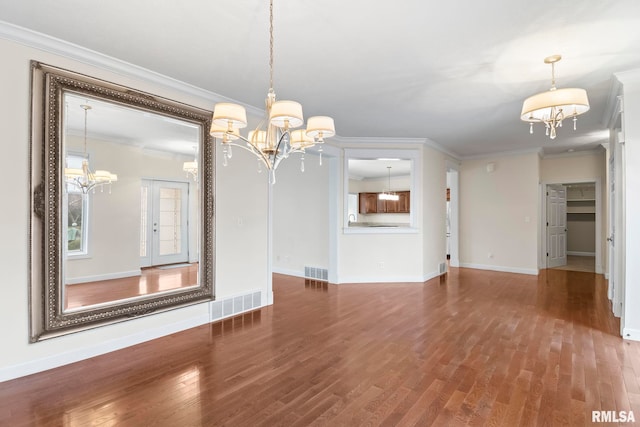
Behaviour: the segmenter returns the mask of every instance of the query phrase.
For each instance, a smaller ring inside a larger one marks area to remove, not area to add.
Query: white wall
[[[640,312],[637,308],[640,301],[640,242],[640,190],[640,139],[640,87],[640,71],[636,70],[635,72],[623,73],[619,78],[623,84],[624,108],[624,119],[623,123],[624,139],[624,157],[625,161],[624,174],[624,198],[625,202],[624,211],[626,235],[625,242],[625,290],[623,337],[640,341]]]
[[[429,147],[425,147],[423,152],[422,161],[423,165],[421,175],[423,199],[421,213],[421,224],[423,232],[422,258],[423,264],[423,277],[428,278],[435,277],[438,273],[439,264],[446,261],[446,163],[449,158],[440,152]]]
[[[0,38],[3,75],[0,85],[3,101],[0,105],[0,123],[5,153],[0,159],[0,190],[11,203],[12,209],[3,209],[0,218],[0,230],[4,241],[0,248],[0,269],[3,273],[1,285],[3,292],[0,302],[0,324],[11,326],[3,328],[0,356],[0,381],[86,358],[207,322],[209,318],[209,304],[203,303],[44,341],[33,344],[29,344],[29,300],[28,293],[29,271],[29,192],[30,78],[30,60],[36,60],[163,96],[203,108],[212,109],[215,96],[157,75],[148,76],[146,72],[88,51],[82,62],[70,59],[75,53],[61,56]],[[270,293],[268,276],[267,247],[267,183],[246,170],[255,171],[255,158],[250,161],[237,160],[235,155],[233,164],[224,170],[216,169],[216,297],[221,298],[255,288]],[[242,227],[238,227],[235,219],[242,215],[245,219]],[[89,65],[92,60],[103,63],[101,68]],[[118,71],[107,71],[106,66]]]
[[[388,233],[375,230],[347,230],[343,228],[345,217],[342,207],[345,188],[343,179],[347,179],[344,169],[339,170],[340,186],[340,201],[336,219],[341,226],[337,236],[338,283],[367,282],[423,282],[438,275],[438,264],[445,261],[446,237],[445,227],[446,209],[445,200],[446,158],[441,152],[421,144],[401,147],[393,152],[372,157],[387,157],[414,158],[414,170],[411,207],[411,215],[416,218],[415,228],[403,233],[392,232]],[[366,144],[359,144],[358,150],[377,152],[375,147],[366,148]],[[362,154],[355,157],[363,158]],[[409,151],[415,153],[410,156]]]
[[[539,157],[537,153],[530,153],[490,158],[464,160],[460,167],[460,200],[459,227],[460,262],[462,267],[466,267],[531,274],[537,274],[538,233]],[[488,172],[487,163],[494,163],[494,172]]]
[[[569,154],[565,155],[544,157],[541,161],[541,175],[540,179],[542,183],[568,183],[591,182],[598,180],[600,183],[600,197],[602,209],[600,211],[600,215],[596,219],[600,226],[600,264],[595,266],[598,272],[604,271],[608,268],[607,257],[607,210],[604,203],[607,199],[606,170],[607,165],[606,160],[606,151],[602,148],[590,152]]]
[[[190,229],[189,253],[193,254],[198,252],[196,229],[199,216],[197,212],[197,187],[192,179],[188,179],[182,169],[183,162],[192,159],[166,153],[142,151],[134,146],[89,139],[88,143],[91,166],[93,170],[106,169],[118,175],[118,181],[112,184],[111,192],[98,190],[89,193],[88,238],[88,257],[68,258],[65,277],[75,282],[79,279],[85,278],[90,279],[99,276],[140,272],[140,195],[141,177],[176,181],[188,183],[190,187],[190,196],[195,202],[190,210]],[[67,149],[72,151],[81,150],[82,140],[70,138],[70,143]]]
[[[323,165],[319,165],[319,156],[306,153],[304,173],[300,171],[300,154],[290,155],[288,160],[282,162],[276,172],[277,183],[272,187],[273,195],[272,225],[273,233],[273,258],[272,263],[274,272],[304,277],[304,266],[329,269],[329,205],[329,169],[328,158],[324,159]]]
[[[541,180],[545,182],[557,183],[593,182],[593,178],[605,178],[605,151],[602,147],[593,151],[556,156],[548,156],[541,159]]]

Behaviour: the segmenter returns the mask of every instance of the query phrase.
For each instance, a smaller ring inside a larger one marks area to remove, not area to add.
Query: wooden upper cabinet
[[[410,191],[401,191],[396,193],[399,197],[399,201],[379,200],[379,193],[359,193],[359,211],[361,214],[382,213],[410,213]]]
[[[398,192],[399,197],[398,206],[398,212],[401,213],[410,213],[410,191],[400,191],[402,192]]]
[[[363,214],[378,213],[378,193],[359,193],[359,213]]]

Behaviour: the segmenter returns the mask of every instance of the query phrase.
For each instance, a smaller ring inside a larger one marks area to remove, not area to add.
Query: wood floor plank
[[[604,278],[591,273],[544,269],[539,276],[453,268],[445,277],[420,284],[411,283],[334,285],[274,274],[275,305],[32,376],[0,383],[0,425],[19,426],[101,425],[144,426],[204,425],[209,426],[384,426],[589,425],[592,410],[633,410],[640,420],[640,343],[620,339],[618,320],[611,315]]]

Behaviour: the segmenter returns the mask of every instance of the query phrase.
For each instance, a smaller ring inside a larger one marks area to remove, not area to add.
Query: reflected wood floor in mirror
[[[337,286],[279,275],[274,276],[274,305],[213,324],[209,324],[53,370],[0,384],[0,425],[22,426],[103,425],[134,426],[293,426],[326,425],[336,426],[589,425],[592,410],[632,411],[640,419],[640,343],[621,340],[618,321],[611,315],[603,276],[581,272],[545,270],[538,276],[453,268],[447,276],[420,284],[354,284]]]
[[[141,275],[123,278],[98,281],[69,285],[65,286],[65,309],[71,309],[147,295],[194,285],[198,283],[198,263],[187,264],[181,264],[174,266],[158,266],[141,269]]]

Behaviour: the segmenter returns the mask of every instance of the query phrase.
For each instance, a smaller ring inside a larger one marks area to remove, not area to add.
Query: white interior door
[[[189,261],[188,252],[189,245],[188,238],[188,193],[189,187],[187,183],[161,180],[143,180],[141,188],[141,234],[140,245],[141,267],[145,267],[185,262]]]
[[[567,208],[566,195],[566,188],[562,185],[547,185],[547,268],[551,268],[559,266],[566,265],[567,261],[566,249],[567,245],[567,234],[566,213]]]
[[[614,297],[615,291],[615,281],[616,277],[615,266],[615,220],[616,216],[615,203],[615,160],[613,152],[609,160],[609,175],[610,183],[609,190],[610,194],[609,201],[609,214],[608,218],[609,226],[609,236],[607,240],[609,243],[608,271],[609,275],[608,282],[608,297],[611,301]],[[615,313],[616,309],[615,303],[613,308]]]

